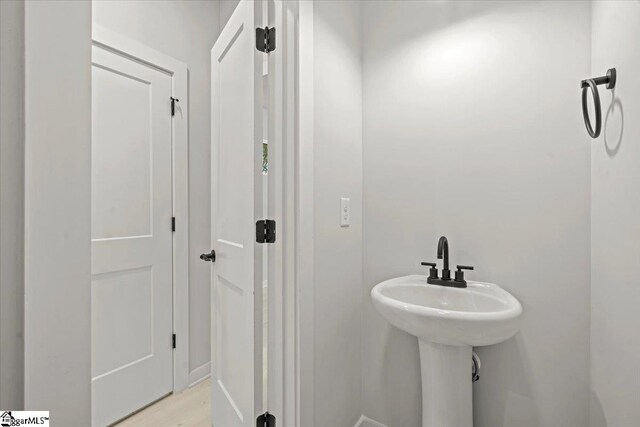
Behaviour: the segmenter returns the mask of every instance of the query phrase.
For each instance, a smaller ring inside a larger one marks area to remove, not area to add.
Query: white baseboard
[[[381,423],[371,419],[363,415],[362,415],[354,427],[387,427],[387,426]]]
[[[210,362],[208,362],[193,370],[189,374],[189,388],[209,378],[210,374],[211,366]]]

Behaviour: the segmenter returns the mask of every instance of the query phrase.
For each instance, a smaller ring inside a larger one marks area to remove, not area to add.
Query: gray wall
[[[315,374],[314,379],[314,398],[315,426],[353,426],[361,414],[361,364],[362,204],[362,82],[360,28],[360,13],[357,3],[336,1],[317,1],[314,6],[314,171],[315,265],[314,298],[315,302],[314,345]],[[351,226],[347,228],[340,227],[340,197],[351,198]]]
[[[640,107],[640,1],[598,2],[593,4],[592,25],[592,75],[603,75],[608,68],[615,67],[619,73],[615,93],[600,88],[604,124],[602,135],[591,143],[592,213],[591,366],[592,396],[591,405],[591,427],[637,426],[640,422],[640,366],[640,334],[637,329],[640,324],[640,271],[637,264],[640,259]]]
[[[24,349],[23,328],[24,266],[23,262],[24,240],[24,45],[24,1],[1,1],[0,6],[0,88],[1,97],[0,117],[0,314],[0,408],[20,410],[23,406],[23,365]]]
[[[450,240],[452,262],[477,266],[469,278],[497,283],[516,296],[524,306],[522,332],[503,344],[477,349],[482,361],[481,380],[474,385],[474,425],[479,427],[588,426],[589,358],[590,216],[590,141],[582,125],[578,81],[591,73],[590,58],[591,5],[586,2],[374,2],[364,5],[363,35],[364,153],[364,271],[363,372],[364,414],[391,427],[420,426],[420,382],[417,340],[390,325],[373,309],[369,294],[374,284],[389,278],[423,271],[419,262],[435,260],[437,237],[445,234]]]
[[[228,21],[239,2],[239,0],[218,0],[217,2],[219,6],[219,17],[220,29],[224,28],[224,27]]]
[[[28,1],[25,6],[25,213],[24,217],[25,341],[25,405],[27,409],[51,411],[51,417],[58,425],[89,426],[91,421],[91,320],[90,311],[91,249],[90,245],[91,217],[90,183],[91,147],[91,3],[71,1]]]
[[[194,381],[209,373],[210,351],[210,267],[199,259],[199,255],[209,249],[210,243],[210,65],[210,51],[219,33],[219,11],[217,2],[193,1],[139,1],[94,1],[93,19],[95,23],[135,40],[186,63],[189,69],[189,208],[190,234],[189,238],[190,310],[190,380]]]

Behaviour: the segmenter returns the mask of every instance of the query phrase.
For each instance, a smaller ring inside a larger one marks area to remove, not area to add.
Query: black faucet
[[[451,275],[449,267],[449,249],[447,237],[443,236],[439,239],[437,250],[437,259],[443,259],[443,264],[442,277],[438,277],[438,271],[436,267],[436,263],[424,262],[420,263],[424,266],[430,266],[430,273],[426,283],[436,285],[463,288],[467,288],[467,284],[464,278],[464,272],[461,270],[473,270],[473,266],[458,265],[454,280],[451,279]]]
[[[443,264],[442,276],[442,280],[449,280],[451,279],[449,267],[449,250],[448,241],[445,236],[441,236],[438,243],[437,252],[437,259],[444,259]]]

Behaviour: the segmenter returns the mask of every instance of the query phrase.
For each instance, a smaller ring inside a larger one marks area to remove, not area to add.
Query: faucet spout
[[[441,236],[438,243],[437,252],[437,259],[443,259],[443,280],[450,280],[449,259],[449,252],[448,241],[445,236]]]
[[[449,265],[448,242],[447,238],[445,236],[441,236],[439,240],[437,250],[437,258],[439,259],[443,259],[444,257],[444,266],[442,266],[446,269],[449,269]]]

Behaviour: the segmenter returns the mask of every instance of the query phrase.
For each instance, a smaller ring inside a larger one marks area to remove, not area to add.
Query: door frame
[[[313,324],[314,320],[314,238],[313,101],[313,3],[299,0],[270,0],[268,25],[277,28],[277,47],[269,56],[269,122],[274,125],[268,128],[269,154],[269,218],[276,220],[278,233],[275,243],[268,247],[269,279],[269,311],[268,408],[276,417],[278,425],[289,427],[305,425],[313,427],[314,353]]]
[[[173,352],[173,392],[177,393],[188,387],[190,370],[189,361],[189,195],[188,186],[189,182],[188,143],[188,66],[180,61],[145,45],[98,25],[93,24],[92,29],[92,45],[102,48],[152,67],[170,75],[172,79],[172,96],[179,100],[176,106],[176,115],[172,118],[171,135],[172,147],[172,215],[176,220],[176,228],[172,238],[172,252],[173,268],[172,287],[173,291],[172,310],[173,333],[177,336],[177,345]],[[169,114],[169,102],[167,102],[167,113]]]
[[[282,196],[275,198],[283,225],[277,225],[284,237],[283,248],[275,257],[269,256],[269,268],[278,271],[282,278],[276,297],[283,299],[275,305],[282,313],[274,320],[276,331],[272,333],[270,316],[270,338],[273,333],[284,342],[276,342],[275,360],[269,359],[269,392],[275,391],[276,400],[274,407],[275,413],[281,416],[285,427],[304,425],[310,427],[315,426],[315,341],[314,337],[315,307],[315,192],[314,157],[315,114],[314,101],[314,2],[298,0],[273,0],[275,4],[275,25],[278,29],[278,46],[281,56],[276,58],[276,92],[282,91],[278,98],[277,93],[270,96],[276,113],[275,121],[281,123],[281,133],[274,135],[274,142],[280,145],[283,167],[282,175],[276,178],[275,188]],[[277,390],[271,388],[271,377],[281,382],[274,384]]]

